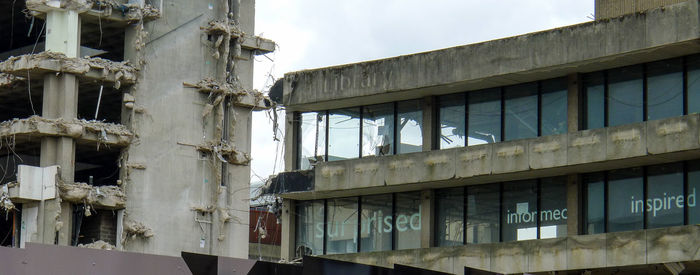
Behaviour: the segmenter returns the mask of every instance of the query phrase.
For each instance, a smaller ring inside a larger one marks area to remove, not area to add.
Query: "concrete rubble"
[[[17,83],[20,82],[27,80],[25,78],[9,74],[1,73],[0,74],[0,87],[11,87]]]
[[[33,116],[23,119],[14,119],[0,123],[0,137],[5,136],[25,135],[36,136],[61,136],[77,138],[94,141],[100,144],[105,144],[125,146],[129,145],[134,137],[134,134],[122,125],[93,121],[75,119],[70,121],[62,119],[50,119],[37,116]]]
[[[126,200],[126,196],[121,188],[117,186],[94,186],[84,183],[59,183],[58,186],[60,196],[63,201],[74,203],[83,203],[96,208],[105,209],[121,209],[125,208]]]
[[[214,97],[214,95],[229,96],[233,97],[233,103],[240,106],[251,107],[257,110],[269,108],[272,104],[269,98],[262,93],[256,90],[247,90],[235,84],[229,83],[221,83],[212,78],[205,78],[194,84],[191,83],[183,82],[183,86],[189,88],[195,88],[200,92],[210,94],[210,97],[214,98],[213,102],[205,107],[204,116],[208,115],[214,107],[222,102],[223,98]]]
[[[80,12],[88,11],[93,5],[93,1],[85,0],[64,0],[60,1],[52,0],[27,0],[26,3],[27,9],[31,10],[35,10],[44,11],[47,9],[54,9],[58,8],[62,9],[73,10]]]
[[[11,74],[24,77],[29,72],[41,74],[50,72],[67,73],[99,80],[113,82],[116,89],[120,88],[122,83],[127,84],[132,84],[136,82],[138,69],[132,66],[128,61],[116,62],[96,57],[90,58],[69,58],[65,54],[47,51],[36,54],[29,54],[11,57],[0,63],[0,72]]]
[[[150,238],[154,236],[154,234],[150,228],[146,227],[143,223],[131,220],[125,219],[123,226],[123,231],[126,236],[125,240],[129,238],[143,237],[144,238]]]
[[[159,9],[147,4],[142,7],[135,3],[129,3],[113,0],[63,0],[59,1],[53,0],[26,0],[27,10],[35,11],[33,15],[37,15],[36,12],[46,12],[52,9],[57,9],[57,8],[77,11],[78,12],[97,12],[96,15],[107,20],[119,19],[131,23],[138,21],[149,21],[157,19],[161,17],[161,13]],[[121,17],[111,17],[115,11],[121,13]]]
[[[15,206],[11,200],[9,196],[9,188],[14,186],[14,183],[9,183],[4,185],[0,186],[0,210],[5,210],[3,211],[8,212],[15,209]]]
[[[78,247],[84,248],[88,248],[106,250],[115,250],[116,248],[117,247],[113,245],[101,240],[99,240],[92,243],[84,244],[79,244]]]
[[[235,22],[228,20],[214,20],[210,21],[206,27],[200,27],[204,32],[211,35],[221,35],[226,34],[230,35],[234,38],[242,37],[245,33],[241,30],[239,28]]]
[[[244,152],[239,151],[232,145],[225,141],[215,142],[210,141],[204,144],[197,146],[197,150],[201,152],[208,153],[213,153],[220,161],[236,165],[249,165],[251,158],[249,154]]]

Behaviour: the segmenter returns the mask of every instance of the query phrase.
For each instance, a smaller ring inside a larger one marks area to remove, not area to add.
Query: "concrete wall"
[[[505,274],[604,268],[675,262],[700,261],[700,225],[690,225],[657,229],[589,235],[582,235],[551,239],[487,244],[474,244],[456,247],[440,247],[419,249],[321,256],[326,258],[387,267],[391,267],[395,264],[404,264],[444,272],[463,274],[465,266]]]
[[[438,188],[469,184],[476,184],[569,174],[574,174],[700,158],[700,113],[685,116],[637,123],[620,126],[572,132],[565,134],[458,148],[415,153],[319,163],[315,166],[314,191],[283,194],[284,198],[305,199],[361,195]]]
[[[638,12],[643,12],[647,10],[663,6],[680,3],[689,0],[595,0],[595,16],[596,20],[607,19]]]
[[[573,73],[580,73],[684,55],[700,51],[697,41],[700,37],[700,19],[697,0],[693,0],[661,9],[655,9],[642,14],[634,14],[614,19],[592,22],[480,43],[416,54],[354,64],[289,73],[285,77],[283,102],[288,110],[320,110],[423,97],[423,96],[466,91],[563,76]]]

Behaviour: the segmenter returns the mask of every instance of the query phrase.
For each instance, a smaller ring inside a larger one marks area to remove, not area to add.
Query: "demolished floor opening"
[[[119,175],[119,169],[118,164],[121,152],[121,148],[111,147],[104,145],[97,145],[93,144],[89,145],[83,145],[79,144],[76,147],[74,182],[78,182],[87,183],[95,186],[112,185],[116,185]]]
[[[107,210],[86,209],[87,205],[82,204],[73,205],[73,217],[74,223],[73,230],[72,245],[87,244],[93,243],[99,241],[103,241],[112,245],[116,245],[117,219],[118,216],[117,211]]]
[[[28,138],[14,137],[4,136],[6,137],[0,137],[0,184],[4,184],[16,181],[17,169],[18,165],[40,166],[40,139],[36,138],[32,140]]]
[[[9,247],[15,247],[19,245],[19,229],[21,214],[17,209],[8,211],[4,210],[0,210],[0,246]],[[16,205],[16,207],[21,207],[21,205]]]

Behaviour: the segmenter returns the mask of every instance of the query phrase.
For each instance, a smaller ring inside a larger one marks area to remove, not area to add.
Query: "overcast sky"
[[[280,78],[288,72],[384,58],[480,42],[590,21],[594,11],[594,0],[436,0],[432,1],[401,0],[256,0],[256,34],[274,40],[278,45],[277,51],[264,57],[260,55],[256,60],[254,87],[266,92],[273,83],[272,78]],[[273,132],[267,112],[256,112],[253,119],[252,148],[252,182],[259,181],[258,174],[262,179],[283,170],[282,155],[283,146],[273,141]],[[280,116],[280,127],[284,121]]]

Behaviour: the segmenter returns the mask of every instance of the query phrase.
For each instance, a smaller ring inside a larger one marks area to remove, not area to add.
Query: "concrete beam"
[[[116,22],[123,26],[140,21],[148,22],[157,19],[161,17],[161,11],[150,5],[140,5],[123,0],[107,1],[101,1],[99,4],[91,0],[64,0],[60,1],[40,0],[26,0],[27,9],[31,11],[32,15],[36,16],[40,18],[45,18],[47,14],[53,11],[73,11],[81,14],[81,19],[92,22],[105,21]]]
[[[9,87],[11,87],[20,82],[26,81],[26,78],[13,75],[4,73],[0,73],[0,88]]]
[[[16,119],[0,123],[0,137],[7,137],[12,136],[21,137],[25,136],[30,137],[67,137],[98,144],[121,146],[128,146],[135,135],[123,125],[105,123],[94,121],[54,119],[49,119],[37,116],[33,116],[26,119]]]
[[[276,43],[272,40],[257,36],[244,35],[242,38],[242,46],[241,44],[242,49],[253,51],[255,55],[267,54],[276,51]]]
[[[382,156],[318,163],[314,174],[314,190],[281,194],[282,197],[301,200],[410,191],[476,184],[591,172],[695,159],[700,157],[700,114],[683,116],[606,128],[572,132],[565,134],[466,147],[388,156]]]
[[[461,92],[566,76],[573,73],[582,73],[686,55],[700,52],[700,15],[697,1],[687,1],[685,3],[613,19],[586,23],[480,43],[421,53],[353,64],[289,73],[285,75],[283,104],[291,111],[322,110],[417,98],[425,96]]]
[[[50,52],[41,52],[43,53],[24,55],[10,58],[0,63],[0,72],[22,77],[26,77],[28,74],[32,77],[40,78],[42,76],[49,73],[65,73],[72,74],[81,79],[96,81],[100,81],[111,82],[115,84],[115,88],[119,88],[123,84],[132,84],[136,82],[137,76],[136,77],[137,69],[129,64],[129,62],[115,62],[99,58],[72,58],[62,53]]]
[[[183,83],[183,86],[189,88],[194,88],[201,93],[215,95],[229,96],[234,99],[230,102],[235,106],[249,108],[256,110],[264,110],[269,109],[273,104],[267,96],[256,90],[249,90],[233,84],[227,83],[221,83],[211,78],[205,78],[196,83]],[[219,101],[216,105],[221,103],[223,101]]]
[[[59,194],[63,201],[80,204],[81,203],[89,204],[93,208],[100,209],[117,210],[125,208],[126,200],[126,196],[121,188],[117,186],[92,186],[85,183],[58,183]]]

